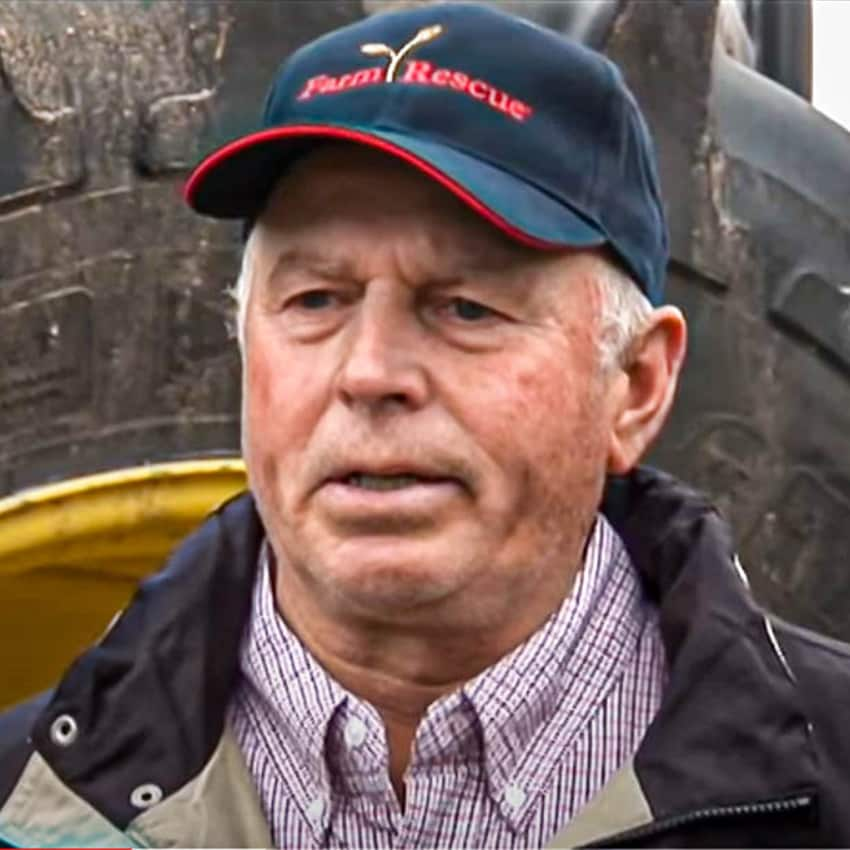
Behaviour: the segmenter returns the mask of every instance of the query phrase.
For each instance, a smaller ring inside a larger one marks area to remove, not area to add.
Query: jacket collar
[[[163,570],[144,582],[123,614],[100,643],[72,665],[33,728],[33,744],[59,778],[121,829],[141,813],[131,801],[132,791],[144,785],[156,785],[167,798],[202,771],[219,744],[225,727],[227,707],[238,677],[238,655],[242,631],[250,611],[251,593],[263,531],[251,497],[247,494],[223,506],[177,549]],[[51,726],[62,714],[72,716],[79,730],[71,746],[59,746],[51,739]]]
[[[235,737],[226,729],[220,742],[200,774],[161,803],[135,817],[122,831],[62,782],[37,752],[31,757],[20,777],[14,794],[0,810],[0,846],[42,847],[272,847],[273,843],[257,794]]]
[[[625,479],[610,483],[603,509],[622,537],[635,564],[660,609],[660,622],[669,666],[669,679],[661,707],[634,757],[634,769],[656,820],[675,817],[701,809],[786,799],[815,790],[817,773],[811,730],[793,674],[778,649],[770,621],[752,597],[734,551],[730,529],[704,497],[661,472],[642,469]]]
[[[658,602],[671,677],[663,703],[634,760],[634,774],[655,818],[671,817],[698,807],[781,797],[814,787],[815,767],[806,723],[794,685],[771,646],[764,618],[735,569],[729,530],[704,498],[660,472],[641,470],[608,486],[603,510],[623,539],[652,596]],[[239,643],[250,609],[251,594],[263,531],[251,496],[246,494],[224,506],[181,546],[162,571],[147,581],[107,637],[71,668],[33,730],[34,745],[61,780],[121,830],[140,814],[130,803],[132,789],[153,782],[168,798],[204,769],[221,743],[230,695],[237,677]],[[78,744],[62,749],[50,740],[50,725],[62,714],[72,714],[80,729]]]

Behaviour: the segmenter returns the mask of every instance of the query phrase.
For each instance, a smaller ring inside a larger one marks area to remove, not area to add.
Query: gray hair
[[[240,269],[235,285],[229,289],[227,294],[235,301],[236,312],[235,321],[236,322],[235,335],[239,344],[240,352],[244,352],[246,314],[252,280],[254,276],[253,242],[258,228],[254,226],[250,231],[243,247]]]
[[[600,296],[601,310],[599,345],[602,370],[607,371],[613,367],[625,365],[630,358],[635,344],[646,327],[653,311],[652,305],[631,276],[612,261],[601,258],[598,264],[599,272],[595,277]]]
[[[594,277],[600,295],[601,309],[600,358],[602,370],[606,372],[615,366],[624,364],[629,358],[633,345],[644,329],[653,309],[651,304],[630,276],[612,261],[600,257],[597,264],[598,272]],[[239,274],[235,285],[229,292],[236,305],[236,334],[240,349],[244,353],[245,339],[244,335],[246,312],[254,270],[253,241],[257,230],[256,226],[250,233],[244,246]]]

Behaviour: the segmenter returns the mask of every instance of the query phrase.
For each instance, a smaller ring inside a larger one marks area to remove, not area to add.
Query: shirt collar
[[[557,748],[561,753],[606,695],[630,654],[635,651],[643,618],[640,584],[620,538],[601,514],[597,519],[585,550],[583,563],[570,594],[537,632],[528,640],[464,686],[463,691],[477,715],[483,740],[485,769],[492,796],[510,821],[517,824],[533,805],[536,792],[542,791],[552,771],[543,768],[547,761],[539,734],[567,699],[575,708],[560,733]],[[512,787],[521,787],[526,802],[518,805],[510,801]],[[601,621],[607,616],[615,621],[608,625]]]

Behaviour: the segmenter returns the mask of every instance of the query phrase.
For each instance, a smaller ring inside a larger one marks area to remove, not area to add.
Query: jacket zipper
[[[591,848],[615,846],[619,844],[629,844],[636,840],[641,840],[672,829],[698,822],[717,819],[744,817],[752,815],[777,814],[800,810],[812,806],[813,798],[809,795],[800,795],[785,799],[702,809],[675,816],[616,834],[583,846]]]

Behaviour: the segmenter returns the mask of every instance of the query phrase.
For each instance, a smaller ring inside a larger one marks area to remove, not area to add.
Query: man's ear
[[[613,474],[625,474],[636,465],[657,436],[671,409],[687,345],[687,330],[683,314],[674,306],[664,306],[653,311],[644,331],[635,342],[626,361],[612,380],[611,400],[614,407],[608,457],[608,473]]]

